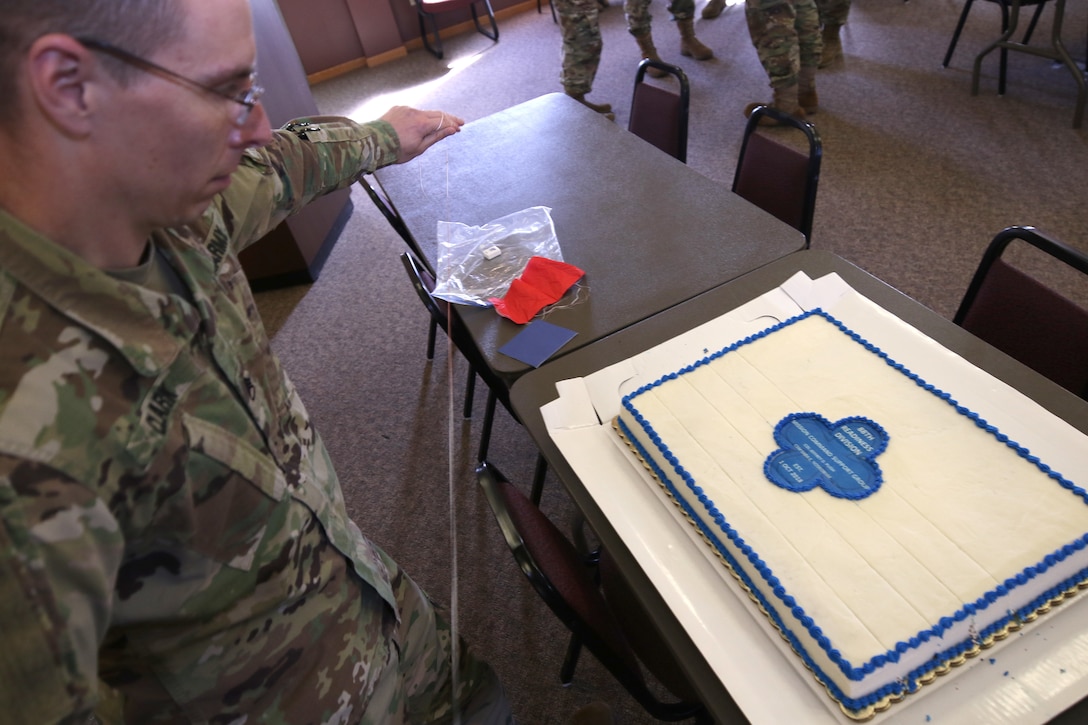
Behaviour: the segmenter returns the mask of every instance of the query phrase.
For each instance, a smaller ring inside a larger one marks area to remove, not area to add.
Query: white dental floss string
[[[451,689],[453,725],[461,725],[461,716],[458,700],[458,693],[460,689],[459,664],[458,585],[457,532],[455,494],[454,459],[454,424],[455,420],[453,375],[454,369],[453,361],[455,348],[452,338],[452,302],[444,301],[446,306],[447,326],[448,438],[448,490],[450,514],[451,588],[450,616],[451,656]],[[445,149],[445,212],[446,220],[450,220],[449,169],[449,160],[448,149]],[[447,235],[451,232],[447,225]]]
[[[589,288],[587,283],[583,282],[578,282],[572,287],[574,293],[570,301],[565,303],[557,302],[544,308],[540,314],[540,319],[546,320],[552,312],[571,308],[587,299],[589,295]]]

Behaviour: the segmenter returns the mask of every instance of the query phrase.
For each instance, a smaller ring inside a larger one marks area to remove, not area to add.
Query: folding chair
[[[558,23],[558,20],[553,0],[548,0],[549,7],[551,12],[553,23]],[[537,0],[537,9],[539,15],[542,11],[542,0]]]

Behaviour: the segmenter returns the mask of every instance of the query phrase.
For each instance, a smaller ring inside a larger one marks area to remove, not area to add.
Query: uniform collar
[[[108,341],[141,375],[156,376],[174,360],[199,329],[199,317],[193,307],[175,296],[161,294],[140,286],[118,280],[87,263],[83,259],[31,229],[5,211],[0,210],[0,269],[79,326],[88,328]]]

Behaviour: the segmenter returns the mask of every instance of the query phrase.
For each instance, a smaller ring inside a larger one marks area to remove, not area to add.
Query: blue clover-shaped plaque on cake
[[[781,447],[767,458],[764,468],[767,478],[776,485],[795,492],[808,491],[818,486],[834,497],[859,500],[877,492],[882,482],[882,473],[875,459],[887,447],[888,435],[880,425],[864,417],[848,417],[833,423],[816,413],[794,413],[783,418],[775,427],[774,438]]]

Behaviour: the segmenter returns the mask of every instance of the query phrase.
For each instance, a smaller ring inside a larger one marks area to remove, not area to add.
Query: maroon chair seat
[[[628,125],[628,130],[682,162],[686,162],[690,97],[689,81],[684,71],[677,66],[649,59],[641,59],[637,70]],[[646,72],[651,67],[656,68],[675,78],[679,85],[678,92],[644,82]]]
[[[997,234],[988,246],[953,321],[965,329],[1079,396],[1088,400],[1088,311],[1034,277],[1009,263],[1002,255],[1013,241],[1023,241],[1048,254],[1055,259],[1083,273],[1082,281],[1088,284],[1088,255],[1031,227],[1010,227]]]
[[[485,461],[477,467],[477,478],[515,561],[534,589],[572,634],[561,676],[562,684],[569,684],[580,648],[583,644],[654,719],[676,721],[694,718],[699,722],[709,722],[709,715],[700,703],[692,701],[660,701],[648,687],[641,668],[649,662],[639,659],[631,645],[632,633],[626,631],[618,618],[598,587],[592,568],[571,542],[538,507],[491,464]],[[668,679],[675,682],[684,675],[677,669]],[[641,618],[640,623],[649,622],[648,618]]]
[[[822,158],[822,143],[814,125],[768,106],[759,106],[753,110],[747,122],[733,182],[732,191],[802,232],[805,237],[805,248],[810,246],[813,219]],[[808,153],[804,153],[761,130],[760,120],[766,117],[773,119],[782,127],[799,130],[805,137]]]

